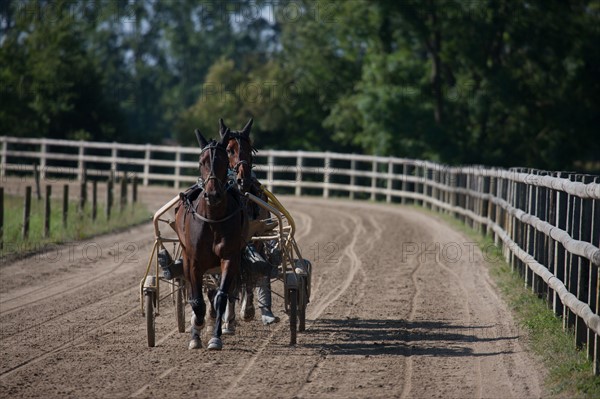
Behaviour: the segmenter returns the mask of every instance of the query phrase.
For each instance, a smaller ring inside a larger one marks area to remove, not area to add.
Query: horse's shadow
[[[442,321],[419,321],[364,319],[351,319],[323,319],[314,321],[307,330],[308,334],[326,336],[324,341],[317,343],[312,343],[305,345],[330,354],[341,355],[351,355],[374,356],[379,355],[416,356],[456,357],[469,356],[474,357],[499,355],[512,353],[512,351],[494,351],[482,350],[473,351],[474,343],[480,343],[509,340],[516,340],[520,337],[517,330],[503,330],[491,325],[463,325]]]

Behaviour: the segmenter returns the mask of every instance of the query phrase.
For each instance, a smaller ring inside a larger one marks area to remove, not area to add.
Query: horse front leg
[[[223,346],[221,338],[223,325],[223,321],[229,299],[230,290],[232,286],[235,272],[239,266],[234,260],[223,259],[221,262],[221,269],[222,273],[221,278],[220,287],[215,296],[214,301],[214,305],[217,315],[213,332],[213,337],[209,340],[208,349],[215,350],[221,350]]]
[[[235,298],[229,295],[226,308],[223,317],[222,335],[234,335],[235,333],[236,322],[235,317]]]
[[[204,326],[204,323],[206,311],[206,304],[205,304],[202,292],[202,279],[200,279],[192,284],[191,285],[191,292],[189,302],[193,311],[190,322],[191,322],[191,339],[188,346],[188,349],[198,349],[202,347],[200,336],[201,336],[201,331]]]

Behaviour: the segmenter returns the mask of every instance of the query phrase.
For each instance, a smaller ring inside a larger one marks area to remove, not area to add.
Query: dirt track
[[[117,234],[58,248],[12,264],[0,266],[0,397],[296,397],[309,398],[340,397],[465,398],[469,397],[520,398],[543,396],[539,365],[523,348],[519,331],[488,275],[490,265],[466,238],[432,217],[411,208],[313,199],[282,198],[300,225],[297,239],[305,257],[314,262],[313,293],[307,316],[307,331],[298,336],[298,345],[290,348],[288,325],[279,300],[274,309],[283,321],[271,328],[262,326],[258,320],[239,324],[237,335],[225,338],[222,352],[188,351],[188,334],[177,333],[173,306],[166,300],[157,319],[157,348],[146,348],[145,320],[139,310],[138,287],[152,243],[152,227],[148,224]],[[153,189],[143,194],[153,210],[176,192]]]

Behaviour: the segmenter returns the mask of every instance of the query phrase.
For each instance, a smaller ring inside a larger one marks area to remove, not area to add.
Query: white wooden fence
[[[546,298],[553,311],[562,318],[564,327],[574,329],[576,346],[587,345],[588,356],[594,361],[594,373],[600,374],[599,266],[600,261],[600,177],[573,173],[518,169],[509,170],[479,166],[451,167],[426,161],[339,153],[265,150],[258,153],[255,169],[258,177],[273,192],[300,195],[313,195],[420,204],[432,209],[453,214],[483,233],[492,235],[496,243],[502,247],[505,258],[535,293]],[[138,175],[144,185],[163,184],[184,187],[197,180],[198,148],[56,140],[1,137],[0,175],[31,173],[35,164],[39,165],[41,178],[102,179],[119,172]]]

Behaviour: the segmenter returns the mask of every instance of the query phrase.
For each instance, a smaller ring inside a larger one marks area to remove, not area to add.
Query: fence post
[[[80,193],[79,204],[78,208],[80,212],[83,212],[84,210],[87,198],[87,179],[85,170],[83,170],[81,174],[80,187]]]
[[[377,180],[375,174],[376,176],[377,168],[377,161],[374,156],[373,159],[372,164],[371,185],[371,189],[370,200],[375,202],[376,198],[376,188]]]
[[[63,223],[63,227],[67,227],[68,214],[69,202],[69,187],[66,183],[63,187],[63,216],[62,221]]]
[[[391,203],[392,193],[392,181],[394,166],[392,159],[392,157],[388,157],[388,169],[387,173],[388,173],[386,185],[386,201],[387,203]]]
[[[31,200],[31,194],[32,190],[31,186],[26,186],[25,193],[24,205],[23,220],[22,239],[27,239],[29,235],[30,214]]]
[[[84,152],[84,142],[80,140],[79,144],[78,159],[78,179],[81,183],[85,178],[84,173],[84,158],[83,160]]]
[[[46,139],[42,137],[42,142],[40,145],[40,176],[41,180],[45,180],[46,178],[46,154],[47,148]]]
[[[41,141],[40,150],[40,174],[41,180],[45,180],[46,178],[46,162],[47,146],[46,139],[42,137]]]
[[[301,196],[302,194],[302,176],[303,158],[302,151],[297,151],[296,167],[295,182],[296,180],[295,189],[295,196]]]
[[[4,237],[4,187],[0,187],[0,250],[2,250],[3,249]]]
[[[564,282],[567,289],[572,294],[576,295],[576,279],[577,269],[574,265],[575,256],[571,253],[567,251],[565,258],[565,278]],[[576,225],[577,221],[575,220],[577,204],[575,200],[575,196],[568,194],[567,199],[567,230],[566,230],[570,237],[575,238],[574,233],[576,229]],[[566,306],[564,306],[565,312],[563,327],[567,329],[575,326],[575,314]],[[576,181],[576,174],[569,174],[568,176],[570,181]],[[572,288],[575,284],[575,290]]]
[[[111,152],[111,169],[110,169],[112,176],[116,175],[117,171],[117,152],[118,150],[116,141],[112,143]]]
[[[151,145],[146,143],[145,148],[145,153],[143,169],[143,185],[148,187],[149,181],[150,158],[151,154]]]
[[[355,195],[355,185],[356,175],[355,177],[356,169],[356,160],[354,157],[354,153],[353,155],[352,153],[353,157],[351,160],[351,168],[350,183],[350,187],[351,189],[349,194],[349,198],[354,201]]]
[[[323,197],[328,199],[329,195],[329,182],[330,174],[329,176],[330,170],[330,156],[328,152],[327,152],[324,159],[323,176]]]
[[[589,260],[583,257],[577,257],[577,290],[575,294],[578,300],[586,303],[591,306],[588,293],[589,287],[590,268],[595,266]],[[591,242],[591,231],[587,226],[591,227],[591,216],[592,212],[591,205],[591,200],[587,200],[582,198],[578,198],[579,206],[578,218],[579,224],[577,234],[577,239],[587,242]],[[589,335],[590,329],[586,326],[584,321],[581,317],[577,317],[575,326],[576,342],[579,342],[579,347],[590,342]],[[582,175],[579,180],[585,184],[592,183],[595,179],[588,175]],[[588,351],[588,360],[590,357]]]
[[[92,220],[96,221],[97,213],[97,180],[93,180],[92,185]]]
[[[33,165],[33,169],[34,179],[36,190],[36,196],[38,200],[41,200],[40,175],[37,163]]]
[[[593,312],[598,315],[600,312],[600,265],[590,263],[589,286],[588,294],[589,296],[588,303]],[[591,204],[590,227],[591,236],[589,242],[600,248],[600,200],[590,200]],[[599,335],[588,329],[588,355],[593,363],[593,371],[595,375],[600,375],[600,344]],[[600,184],[600,177],[593,177],[593,183]]]
[[[44,232],[43,236],[47,239],[50,235],[50,230],[51,208],[51,192],[52,186],[48,184],[47,186],[46,184],[45,202],[44,213]]]
[[[106,206],[105,210],[106,214],[106,220],[110,220],[112,204],[113,200],[113,194],[114,176],[111,171],[111,173],[107,182],[106,199]]]
[[[3,136],[4,137],[0,137],[0,139],[2,142],[1,156],[0,171],[0,176],[3,180],[4,179],[6,175],[7,157],[8,145],[8,141],[7,137]]]
[[[179,145],[177,148],[176,146],[175,159],[175,172],[174,187],[178,189],[181,187],[180,181],[181,163],[181,149],[182,149]]]
[[[124,209],[126,205],[127,201],[127,176],[125,171],[123,171],[121,180],[120,189],[120,207],[119,209],[121,213]]]
[[[133,178],[132,191],[132,203],[136,203],[137,202],[138,184],[138,179],[137,174],[134,174]]]
[[[525,243],[526,247],[526,251],[531,257],[535,259],[536,255],[534,250],[535,246],[535,231],[534,227],[528,224],[524,224],[526,230]],[[535,199],[535,187],[531,184],[527,184],[526,187],[527,192],[526,195],[527,201],[526,205],[525,210],[529,215],[533,214],[536,206]],[[525,272],[525,283],[528,287],[531,286],[532,290],[532,294],[534,291],[534,283],[535,273],[531,270],[527,264],[524,264]],[[530,174],[533,172],[530,170],[526,173]]]
[[[268,154],[267,169],[267,186],[269,191],[273,193],[273,183],[274,175],[273,171],[274,165],[274,157],[271,151],[270,150]]]

